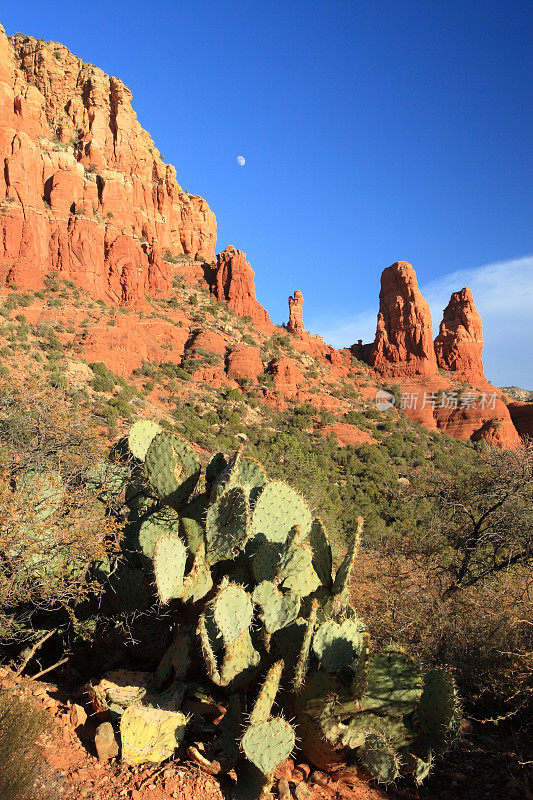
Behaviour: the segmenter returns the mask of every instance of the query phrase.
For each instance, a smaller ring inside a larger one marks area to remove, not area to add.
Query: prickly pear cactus
[[[239,451],[229,460],[219,453],[208,463],[203,481],[198,457],[185,441],[149,422],[135,423],[128,438],[132,476],[126,491],[129,535],[122,569],[130,572],[123,586],[130,607],[152,585],[154,602],[163,604],[173,630],[173,642],[167,649],[146,692],[150,707],[120,709],[124,757],[133,763],[168,758],[190,729],[179,709],[187,703],[195,710],[190,725],[192,741],[205,737],[204,763],[212,757],[220,769],[236,769],[238,797],[266,798],[275,768],[292,753],[297,736],[305,756],[321,770],[363,766],[378,782],[389,783],[405,773],[420,783],[428,773],[434,756],[444,751],[457,737],[460,725],[460,709],[453,680],[447,671],[434,670],[424,675],[419,665],[401,649],[393,646],[372,655],[367,628],[350,603],[350,585],[356,566],[364,520],[358,518],[346,556],[335,572],[332,549],[323,524],[300,494],[281,481],[269,481],[260,464]],[[108,581],[117,580],[111,568],[107,570]],[[213,708],[221,721],[213,724]]]
[[[142,461],[144,461],[148,449],[156,435],[162,432],[161,426],[156,422],[149,420],[139,420],[133,424],[129,432],[128,441],[128,445],[132,455]]]
[[[178,509],[185,504],[196,487],[200,474],[200,464],[189,444],[173,434],[163,432],[156,435],[152,440],[146,452],[145,459],[145,473],[151,488],[155,495],[167,505]]]
[[[120,729],[122,748],[122,757],[127,764],[138,764],[146,762],[158,763],[172,756],[176,748],[183,739],[188,718],[180,712],[174,712],[152,708],[130,706],[123,713],[120,723]]]

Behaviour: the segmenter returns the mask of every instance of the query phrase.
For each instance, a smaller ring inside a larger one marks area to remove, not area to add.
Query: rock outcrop
[[[232,349],[229,353],[226,360],[227,365],[226,370],[228,378],[238,381],[244,379],[250,380],[255,383],[260,375],[264,372],[264,367],[258,347],[243,345],[239,345]]]
[[[533,438],[533,402],[523,402],[518,401],[509,403],[508,408],[512,421],[521,437],[527,436]]]
[[[247,260],[245,253],[231,246],[227,246],[217,257],[217,265],[213,272],[211,290],[218,300],[226,301],[229,307],[238,315],[244,317],[250,317],[256,327],[265,332],[272,332],[274,327],[267,312],[256,299],[254,279],[255,274]]]
[[[444,311],[439,333],[434,342],[438,367],[454,373],[454,377],[473,385],[485,384],[486,380],[483,369],[482,359],[483,339],[481,318],[475,307],[471,290],[464,287],[461,291],[452,293],[450,301]]]
[[[375,341],[369,349],[368,361],[381,375],[389,377],[407,377],[419,375],[429,376],[437,374],[437,365],[433,342],[432,321],[429,306],[419,291],[416,274],[412,266],[406,262],[398,262],[383,271],[381,281],[380,301]]]
[[[296,335],[305,335],[306,332],[303,320],[303,306],[304,300],[302,292],[300,290],[296,290],[293,296],[289,296],[288,300],[289,308],[289,320],[287,326],[288,331]]]
[[[272,362],[270,366],[273,378],[274,389],[283,395],[289,397],[296,395],[299,387],[304,383],[304,377],[302,372],[295,362],[286,356],[282,356]]]
[[[212,262],[216,243],[216,220],[205,199],[184,192],[177,182],[175,167],[164,163],[149,134],[141,127],[131,106],[131,93],[121,81],[78,59],[63,45],[18,35],[8,39],[0,26],[0,156],[4,167],[0,174],[0,284],[37,288],[52,270],[84,287],[93,297],[128,304],[151,293],[168,291],[172,281],[171,262],[182,254]]]

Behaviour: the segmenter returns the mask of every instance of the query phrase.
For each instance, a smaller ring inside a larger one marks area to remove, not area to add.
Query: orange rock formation
[[[429,306],[419,291],[416,274],[412,266],[406,262],[397,262],[383,271],[381,281],[380,302],[375,340],[369,354],[369,362],[380,374],[392,377],[396,376],[433,375],[437,373],[437,367],[433,343],[432,322]]]
[[[483,338],[481,318],[475,307],[471,290],[464,287],[461,291],[452,293],[449,304],[444,310],[443,316],[438,335],[435,340],[435,348],[438,367],[454,372],[457,378],[474,385],[486,383],[482,361]]]
[[[287,326],[287,330],[292,333],[298,335],[306,334],[303,318],[303,306],[304,300],[302,292],[300,290],[296,290],[293,296],[289,296],[288,300],[289,306],[289,320]]]
[[[224,300],[233,311],[241,316],[249,316],[260,330],[272,332],[274,328],[267,312],[259,303],[256,298],[254,280],[255,274],[250,265],[246,260],[246,254],[228,245],[225,250],[218,254],[212,290],[218,300]]]
[[[0,174],[0,283],[36,288],[50,270],[75,281],[95,297],[123,304],[144,298],[145,294],[169,290],[172,276],[170,258],[183,254],[213,261],[216,238],[216,220],[205,199],[185,193],[177,183],[175,167],[164,163],[149,134],[141,127],[131,106],[131,93],[121,81],[78,59],[63,45],[18,35],[8,39],[0,26],[0,156],[5,167]]]

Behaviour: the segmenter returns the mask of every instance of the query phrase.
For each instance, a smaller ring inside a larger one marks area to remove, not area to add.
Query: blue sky
[[[134,108],[166,160],[176,165],[181,186],[206,198],[218,217],[220,249],[230,243],[246,251],[256,273],[257,296],[277,323],[287,319],[287,295],[299,287],[305,296],[304,317],[309,329],[342,346],[373,334],[381,269],[398,260],[411,261],[431,302],[436,327],[447,299],[442,293],[470,283],[481,311],[486,298],[492,298],[485,326],[487,372],[497,384],[517,383],[533,389],[531,323],[533,270],[533,237],[532,160],[528,139],[533,128],[531,89],[531,6],[526,2],[479,0],[408,0],[228,2],[209,0],[158,2],[92,0],[91,4],[29,1],[3,8],[0,18],[9,34],[19,31],[63,42],[76,54],[122,79],[132,89]],[[501,290],[517,305],[498,313]],[[246,165],[239,168],[235,156],[245,155]]]

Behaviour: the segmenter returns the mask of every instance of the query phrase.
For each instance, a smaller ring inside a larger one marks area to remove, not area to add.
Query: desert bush
[[[104,451],[104,446],[90,414],[47,385],[30,379],[18,381],[3,379],[0,383],[0,640],[6,642],[32,635],[32,619],[44,612],[52,628],[58,615],[63,620],[67,609],[81,602],[95,587],[87,578],[87,570],[91,562],[102,555],[106,539],[115,535],[116,528],[91,490],[87,477]]]
[[[467,464],[458,465],[450,454],[444,456],[446,471],[432,469],[422,472],[408,471],[410,483],[391,503],[392,517],[400,506],[405,512],[392,521],[373,556],[380,568],[371,573],[368,582],[378,587],[383,603],[379,609],[374,605],[375,622],[385,638],[399,629],[403,640],[424,658],[453,666],[466,696],[481,708],[477,713],[491,716],[520,712],[531,700],[531,684],[528,674],[533,646],[533,621],[530,598],[533,582],[531,567],[533,560],[533,447],[527,442],[523,448],[508,451],[491,448]]]

